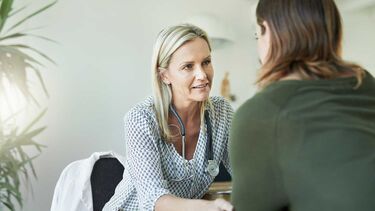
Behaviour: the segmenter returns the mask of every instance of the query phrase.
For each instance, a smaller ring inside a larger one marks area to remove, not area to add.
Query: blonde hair
[[[356,64],[345,61],[341,58],[342,44],[342,22],[340,14],[334,0],[280,0],[276,1],[272,0],[260,0],[257,6],[256,13],[257,23],[261,28],[261,33],[265,34],[265,27],[262,22],[266,21],[270,32],[270,48],[266,60],[262,66],[257,82],[262,87],[279,80],[288,75],[293,73],[297,73],[304,79],[330,79],[338,77],[342,72],[354,72],[357,78],[357,88],[361,84],[364,73],[363,68]]]
[[[159,71],[160,68],[168,68],[170,60],[174,52],[181,46],[189,41],[199,38],[204,39],[207,43],[211,52],[210,43],[206,32],[196,26],[189,24],[180,24],[164,28],[158,35],[153,51],[152,62],[152,66],[151,68],[152,72],[153,94],[153,98],[156,115],[157,120],[162,137],[167,141],[171,141],[172,135],[168,126],[169,106],[172,102],[172,92],[171,87],[163,82],[160,76]],[[203,121],[205,108],[210,104],[208,99],[200,103],[201,121]]]

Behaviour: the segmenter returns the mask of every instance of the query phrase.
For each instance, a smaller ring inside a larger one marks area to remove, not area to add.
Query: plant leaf
[[[20,21],[18,22],[14,25],[7,30],[10,31],[18,26],[24,22],[28,20],[34,16],[44,11],[52,6],[56,3],[57,3],[57,0],[45,6],[33,13],[29,15]]]
[[[42,132],[42,131],[46,129],[46,127],[41,127],[43,128],[39,128],[34,130],[27,133],[25,133],[21,135],[18,137],[16,137],[20,139],[20,143],[23,145],[25,145],[29,144],[31,139]]]
[[[22,32],[17,32],[19,33],[15,33],[1,37],[0,36],[0,41],[3,41],[16,38],[28,36],[29,37],[33,37],[44,40],[55,43],[55,44],[59,44],[58,42],[54,40],[43,36],[32,34],[30,34]]]
[[[26,5],[14,11],[11,11],[8,16],[8,18],[15,15],[16,14],[22,11],[28,7]]]
[[[27,36],[27,34],[23,33],[13,33],[15,34],[8,35],[0,38],[0,41],[2,41],[6,40],[20,37]]]
[[[31,69],[34,71],[37,76],[42,87],[44,92],[45,93],[48,98],[49,96],[49,94],[45,84],[42,76],[39,70],[32,65],[30,64]]]
[[[6,207],[12,211],[16,210],[15,209],[13,205],[10,201],[5,201],[7,202],[3,201],[2,202]]]
[[[9,47],[13,47],[27,49],[31,50],[38,54],[47,60],[56,65],[57,64],[53,61],[55,60],[53,60],[45,54],[38,50],[27,45],[20,44],[16,44],[14,45],[6,45]],[[41,65],[39,62],[37,63]]]
[[[44,36],[32,34],[28,34],[28,36],[36,37],[37,38],[51,42],[56,43],[54,44],[58,44],[60,43],[55,40],[48,38]]]
[[[2,0],[0,8],[0,15],[1,19],[0,26],[0,32],[1,32],[4,26],[6,21],[9,16],[9,12],[11,11],[11,8],[13,4],[13,0]]]
[[[44,109],[29,125],[21,132],[21,136],[22,134],[26,134],[29,129],[42,118],[47,111],[47,109]]]

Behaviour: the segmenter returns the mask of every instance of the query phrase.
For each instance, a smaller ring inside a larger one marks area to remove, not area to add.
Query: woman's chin
[[[209,93],[205,93],[204,95],[203,93],[198,95],[197,95],[193,97],[194,101],[202,102],[203,101],[207,100],[209,97]]]
[[[203,101],[207,100],[209,98],[210,90],[211,90],[209,86],[208,86],[203,89],[198,89],[194,90],[190,93],[190,97],[192,100],[200,102]]]

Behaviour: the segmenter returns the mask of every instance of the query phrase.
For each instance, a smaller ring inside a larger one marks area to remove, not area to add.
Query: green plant
[[[23,97],[27,103],[36,105],[40,108],[38,101],[29,87],[30,75],[36,76],[37,80],[46,96],[49,97],[40,69],[44,67],[42,61],[48,61],[54,63],[47,55],[30,46],[20,42],[20,38],[33,37],[49,40],[51,39],[16,30],[24,23],[54,5],[56,1],[46,5],[38,10],[32,13],[20,18],[20,14],[24,13],[26,6],[17,10],[13,10],[14,0],[0,0],[0,110],[6,108],[7,112],[0,115],[0,210],[3,205],[11,210],[15,210],[15,201],[22,207],[23,202],[20,187],[21,182],[28,182],[31,176],[36,177],[36,173],[33,165],[33,161],[41,152],[43,146],[33,139],[45,129],[45,127],[40,127],[34,130],[35,125],[42,117],[46,111],[45,109],[24,127],[15,123],[20,112],[16,108],[12,108],[11,97],[12,94],[7,93],[11,87]],[[30,147],[37,150],[30,156]],[[8,27],[8,23],[13,21],[15,23]]]
[[[44,127],[32,130],[31,129],[40,118],[44,115],[45,111],[44,111],[27,126],[20,134],[17,127],[14,127],[9,134],[0,134],[0,179],[0,199],[2,204],[3,204],[11,210],[15,210],[15,207],[13,203],[13,197],[22,207],[22,196],[20,191],[21,177],[22,175],[26,181],[29,179],[30,175],[29,171],[31,170],[33,176],[36,177],[36,173],[32,163],[32,160],[38,156],[36,155],[31,157],[25,152],[24,147],[33,146],[38,150],[39,154],[44,146],[34,141],[34,137],[45,129]]]

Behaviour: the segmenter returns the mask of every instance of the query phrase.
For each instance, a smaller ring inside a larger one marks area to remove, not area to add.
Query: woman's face
[[[208,98],[211,89],[213,74],[213,68],[211,62],[211,56],[209,47],[206,41],[200,37],[187,42],[178,48],[172,55],[168,68],[161,72],[164,83],[171,84],[172,92],[174,102],[190,102],[203,101]]]
[[[264,21],[260,27],[257,23],[256,32],[256,37],[257,41],[258,53],[261,64],[263,64],[266,62],[269,50],[270,44],[270,35],[269,28],[267,22]],[[263,34],[262,31],[262,27],[263,29]]]

